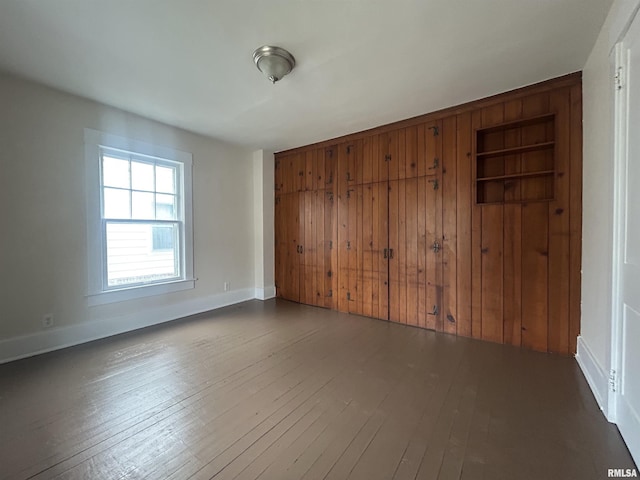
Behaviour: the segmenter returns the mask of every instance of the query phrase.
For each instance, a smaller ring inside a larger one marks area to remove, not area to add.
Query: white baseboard
[[[577,352],[575,357],[585,377],[600,408],[608,419],[609,410],[608,405],[608,375],[596,359],[582,336],[578,336],[577,343]]]
[[[275,286],[268,286],[270,287],[260,288],[255,288],[255,298],[261,300],[265,300],[273,298],[275,298],[276,294],[276,291]]]
[[[86,322],[68,326],[60,327],[0,341],[0,364],[19,359],[64,348],[134,330],[178,319],[256,298],[253,287],[221,293],[170,305],[152,308],[120,316]]]

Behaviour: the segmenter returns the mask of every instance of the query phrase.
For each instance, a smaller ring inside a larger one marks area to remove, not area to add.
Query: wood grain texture
[[[548,335],[548,249],[549,244],[548,229],[548,205],[544,203],[532,203],[523,206],[522,213],[523,217],[522,230],[522,346],[536,350],[547,351]]]
[[[456,234],[457,238],[456,253],[457,313],[456,323],[458,335],[469,337],[472,336],[472,236],[472,224],[471,215],[473,202],[472,155],[472,147],[471,114],[466,113],[457,116],[456,143],[457,147],[456,164]]]
[[[617,429],[601,415],[574,359],[515,350],[509,347],[435,333],[278,300],[249,302],[154,327],[0,366],[0,416],[3,444],[0,454],[1,479],[97,478],[200,479],[294,480],[303,479],[375,480],[429,478],[434,480],[493,478],[598,480],[608,467],[635,468]]]
[[[276,279],[278,295],[308,303],[317,300],[320,262],[306,244],[316,245],[319,235],[334,239],[335,248],[330,249],[331,280],[324,279],[325,301],[316,303],[355,313],[450,333],[567,355],[574,351],[580,327],[581,145],[581,84],[576,76],[484,100],[446,115],[424,116],[423,123],[412,120],[334,140],[276,155],[276,203],[276,232]],[[316,198],[302,193],[322,187],[336,195],[334,203],[323,203],[324,226],[305,218],[318,210]],[[299,274],[299,292],[286,274],[294,269],[291,240],[298,234],[304,243]],[[291,216],[296,207],[282,197],[300,191],[298,217]],[[303,181],[295,176],[301,161],[303,166]],[[298,232],[285,219],[299,222]],[[437,254],[431,247],[437,242],[441,249]]]
[[[504,210],[504,205],[484,205],[482,209],[481,240],[481,295],[482,339],[501,343],[503,339],[503,300],[504,290],[503,286],[504,224],[503,214]],[[482,128],[504,123],[504,103],[482,109]],[[494,135],[485,135],[483,148],[490,151],[504,148],[504,135],[502,131],[498,131]],[[498,161],[485,165],[485,175],[504,174],[504,159],[497,157]],[[501,188],[501,184],[496,186]]]
[[[522,206],[518,204],[505,204],[504,209],[504,235],[503,286],[504,343],[516,346],[521,346],[521,319],[522,311],[521,307],[522,291],[521,249],[522,237]],[[522,101],[519,99],[504,103],[504,121],[510,121],[522,119]],[[505,173],[516,173],[521,172],[521,155],[513,155],[505,157]],[[519,128],[505,133],[504,144],[507,148],[521,145],[521,132]],[[516,182],[509,188],[505,188],[505,201],[520,200],[520,182]]]
[[[442,175],[442,251],[441,249],[443,280],[442,284],[443,330],[448,333],[457,334],[457,253],[457,213],[458,209],[457,198],[457,117],[450,117],[443,120]]]
[[[471,316],[472,326],[471,333],[473,338],[482,338],[482,327],[483,323],[482,314],[482,236],[483,208],[476,204],[476,200],[475,187],[471,206]],[[481,111],[476,111],[471,114],[471,128],[473,132],[482,126],[482,115]],[[476,163],[472,162],[472,178],[476,178]],[[473,151],[477,151],[476,144],[476,134],[472,135]]]
[[[569,355],[570,279],[570,179],[571,156],[570,152],[571,144],[571,104],[570,91],[566,89],[561,91],[550,92],[550,109],[556,113],[554,136],[556,140],[555,151],[555,200],[549,203],[549,266],[548,321],[549,325],[547,351]]]

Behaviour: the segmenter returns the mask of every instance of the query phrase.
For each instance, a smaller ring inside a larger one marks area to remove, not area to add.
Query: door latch
[[[437,316],[439,313],[439,309],[437,305],[434,305],[432,311],[433,312],[427,312],[428,316],[429,315]]]
[[[439,158],[437,157],[435,157],[433,162],[433,166],[428,168],[430,169],[428,170],[437,169],[439,166]]]
[[[439,252],[439,251],[441,248],[441,246],[438,241],[436,241],[432,244],[431,248],[435,253]]]

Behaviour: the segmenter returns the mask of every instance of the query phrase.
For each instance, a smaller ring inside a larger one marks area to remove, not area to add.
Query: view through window
[[[101,149],[101,203],[105,261],[106,265],[104,283],[105,290],[129,286],[153,283],[182,278],[181,245],[184,221],[181,212],[181,164],[167,160],[143,157],[109,149]]]

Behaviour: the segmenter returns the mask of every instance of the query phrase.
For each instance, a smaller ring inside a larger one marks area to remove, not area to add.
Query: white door
[[[613,364],[616,371],[614,385],[615,415],[616,423],[636,463],[640,465],[640,15],[637,15],[617,49],[617,72],[619,79],[616,83],[616,210],[615,252],[614,299]]]

